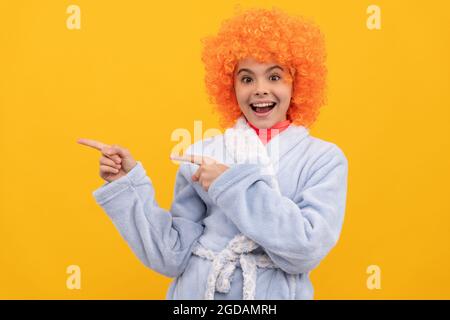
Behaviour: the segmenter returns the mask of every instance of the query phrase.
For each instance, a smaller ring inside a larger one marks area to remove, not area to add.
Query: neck
[[[259,128],[255,126],[250,122],[247,119],[247,124],[252,128],[254,129],[256,133],[264,144],[268,143],[272,138],[283,131],[288,128],[291,122],[291,121],[287,119],[288,120],[283,120],[277,123],[273,126],[269,128]]]

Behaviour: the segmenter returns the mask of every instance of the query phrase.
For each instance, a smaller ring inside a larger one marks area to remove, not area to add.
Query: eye
[[[276,81],[281,79],[281,77],[280,76],[275,74],[276,75],[272,75],[268,78],[271,80]]]
[[[251,77],[245,76],[241,78],[241,82],[246,83],[248,83],[252,81],[252,79],[250,78]]]

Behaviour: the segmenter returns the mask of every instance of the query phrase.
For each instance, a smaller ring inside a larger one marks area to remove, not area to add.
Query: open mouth
[[[250,104],[250,106],[254,112],[258,113],[259,114],[265,114],[271,111],[276,105],[275,101],[270,103],[254,103]]]

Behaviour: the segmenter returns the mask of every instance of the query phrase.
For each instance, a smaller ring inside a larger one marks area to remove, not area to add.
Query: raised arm
[[[203,220],[206,210],[205,205],[192,186],[182,173],[183,170],[188,170],[187,165],[181,166],[176,176],[174,200],[169,211],[159,207],[155,199],[155,192],[151,181],[139,160],[136,166],[126,175],[95,190],[93,194],[97,202],[110,217],[120,233],[140,260],[148,267],[168,277],[175,277],[182,273],[191,254],[192,246],[203,232]]]

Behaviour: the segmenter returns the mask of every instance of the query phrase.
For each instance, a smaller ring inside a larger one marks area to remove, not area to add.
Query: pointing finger
[[[188,162],[199,165],[207,164],[211,164],[217,162],[213,159],[208,157],[196,155],[188,155],[180,156],[176,155],[172,155],[171,154],[170,159],[178,161],[187,162]]]
[[[201,165],[201,159],[194,159],[193,156],[184,156],[172,155],[171,154],[170,159],[177,161],[192,163],[196,164]],[[196,160],[198,161],[195,161]]]
[[[77,143],[88,146],[97,150],[101,152],[107,157],[113,160],[117,163],[120,163],[121,161],[120,157],[114,154],[114,151],[110,154],[105,152],[105,150],[107,150],[112,147],[96,140],[88,139],[81,138],[77,140]]]
[[[77,143],[91,147],[100,151],[102,151],[102,148],[107,147],[109,147],[110,146],[101,142],[89,139],[81,138],[77,140]]]

